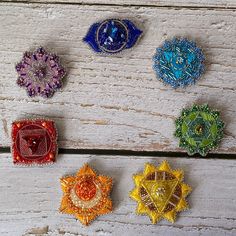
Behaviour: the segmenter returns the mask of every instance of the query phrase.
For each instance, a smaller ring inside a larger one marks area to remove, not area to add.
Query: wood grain
[[[189,236],[204,235],[227,236],[236,234],[236,187],[235,183],[236,173],[236,162],[233,160],[226,160],[179,158],[167,158],[173,169],[182,168],[185,172],[185,182],[192,186],[193,190],[188,199],[191,209],[187,211],[180,213],[176,223],[172,224],[163,220],[156,225],[151,225],[149,218],[146,216],[136,216],[134,213],[136,204],[133,200],[129,199],[128,194],[134,186],[132,179],[132,174],[142,172],[144,163],[148,162],[158,165],[164,158],[152,158],[145,156],[107,156],[73,155],[60,155],[56,164],[42,168],[38,167],[29,168],[13,166],[10,154],[0,154],[0,184],[1,188],[0,203],[0,232],[1,236],[40,235],[49,236],[102,235],[125,236],[134,235],[147,236],[156,235],[169,236],[173,235],[178,236]],[[98,217],[89,227],[83,227],[80,223],[75,220],[73,216],[61,214],[58,211],[62,194],[60,189],[59,178],[65,175],[74,174],[86,161],[100,173],[111,176],[114,181],[112,196],[114,203],[114,213]]]
[[[97,4],[101,5],[103,4],[114,5],[119,5],[144,6],[156,7],[160,6],[169,7],[193,7],[200,8],[204,7],[209,8],[209,7],[220,8],[235,8],[236,4],[235,0],[147,0],[143,1],[137,0],[53,0],[54,3],[71,4],[93,4],[93,5]],[[41,3],[50,3],[53,1],[51,0],[3,0],[5,1],[14,2]]]
[[[140,7],[83,6],[75,5],[56,5],[1,3],[0,8],[0,33],[1,37],[0,52],[0,127],[1,131],[0,140],[1,146],[10,146],[10,138],[11,122],[16,119],[24,118],[47,117],[55,120],[59,131],[59,146],[65,148],[116,149],[158,151],[180,151],[177,140],[173,137],[174,127],[174,120],[179,116],[181,109],[194,103],[203,103],[208,102],[212,107],[221,110],[223,119],[227,125],[225,131],[225,137],[218,151],[225,153],[236,153],[236,87],[235,83],[236,67],[235,53],[236,45],[236,28],[235,24],[236,12],[229,10],[179,9]],[[156,79],[152,67],[152,57],[156,48],[166,39],[175,36],[185,36],[195,40],[203,49],[207,59],[207,70],[203,77],[195,86],[174,90],[165,86]],[[13,66],[21,59],[23,51],[42,45],[58,53],[68,70],[68,75],[62,92],[57,92],[52,99],[46,100],[38,98],[32,99],[27,97],[24,90],[16,86],[15,82],[17,76]],[[117,56],[107,57],[96,55],[81,41],[91,23],[109,17],[130,18],[144,30],[144,36],[133,50],[127,50]]]

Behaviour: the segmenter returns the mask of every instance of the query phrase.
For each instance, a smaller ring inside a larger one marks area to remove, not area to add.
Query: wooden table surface
[[[236,0],[106,0],[6,0],[0,2],[0,188],[0,236],[57,236],[96,235],[100,236],[141,235],[181,236],[210,235],[219,236],[236,235],[236,66]],[[128,193],[133,187],[132,174],[142,171],[145,162],[158,164],[166,158],[174,168],[182,168],[186,173],[185,180],[194,190],[188,198],[191,210],[180,213],[174,225],[163,220],[156,225],[152,225],[147,216],[136,216],[134,212],[136,203],[128,198]],[[86,161],[99,172],[112,176],[114,180],[112,196],[114,203],[114,212],[98,218],[88,227],[82,226],[73,216],[59,214],[58,209],[62,193],[60,189],[59,178],[67,174],[74,174]],[[44,117],[55,120],[58,129],[60,152],[57,163],[51,166],[27,168],[13,166],[9,150],[10,144],[11,122],[17,119]],[[196,41],[202,48],[206,57],[206,72],[195,86],[174,90],[158,81],[152,69],[152,58],[156,48],[165,40],[174,36],[184,36]],[[178,140],[173,137],[174,121],[180,114],[181,109],[195,103],[206,103],[221,111],[222,117],[226,124],[225,136],[219,148],[206,157],[188,157],[186,153],[178,147]],[[57,53],[68,71],[63,89],[48,100],[40,98],[28,98],[24,90],[16,86],[15,64],[21,59],[23,52],[41,45]],[[127,18],[135,22],[144,32],[143,37],[135,47],[118,55],[106,57],[94,54],[82,40],[91,24],[97,21],[112,17]]]

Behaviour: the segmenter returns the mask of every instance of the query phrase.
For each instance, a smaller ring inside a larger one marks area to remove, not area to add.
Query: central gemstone
[[[183,59],[182,57],[177,57],[176,62],[178,64],[182,64],[184,60]]]
[[[16,143],[17,143],[17,148],[20,154],[25,158],[33,160],[40,158],[41,158],[47,154],[51,145],[51,140],[47,132],[44,128],[31,124],[29,125],[25,125],[19,132]]]
[[[43,136],[42,138],[41,136],[38,137],[24,137],[24,139],[25,139],[27,143],[27,147],[31,150],[32,154],[35,154],[37,152],[39,145],[42,141]]]
[[[100,46],[101,47],[106,51],[111,52],[115,52],[119,51],[126,45],[128,36],[128,32],[124,24],[121,22],[117,20],[108,20],[101,24],[101,25],[98,32],[97,39],[98,42]]]
[[[46,74],[46,68],[44,67],[41,67],[37,68],[34,72],[34,76],[39,79],[40,79],[40,80],[45,78]]]
[[[94,182],[92,180],[88,179],[80,182],[75,186],[75,192],[78,197],[82,200],[84,201],[88,201],[92,199],[96,194],[96,186]]]
[[[165,193],[165,188],[163,187],[158,187],[156,190],[156,195],[159,197],[163,197],[163,196]]]
[[[199,124],[200,125],[197,125],[195,129],[195,133],[198,135],[201,135],[203,133],[203,129],[204,129],[203,125]]]
[[[177,52],[176,56],[175,54],[172,60],[172,63],[175,69],[180,70],[182,70],[186,65],[186,59],[182,56],[180,56]]]

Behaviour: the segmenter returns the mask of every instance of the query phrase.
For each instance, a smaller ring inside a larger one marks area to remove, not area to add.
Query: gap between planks
[[[76,154],[81,155],[95,155],[100,156],[98,155],[117,156],[137,156],[158,157],[164,157],[166,156],[176,158],[198,159],[212,159],[231,160],[236,159],[236,154],[216,153],[210,153],[205,157],[203,157],[198,154],[196,154],[192,156],[188,156],[187,153],[183,152],[174,152],[154,151],[143,151],[123,150],[103,149],[73,149],[59,148],[58,154],[65,154],[72,155]],[[0,147],[0,154],[2,153],[6,153],[6,154],[11,152],[10,147]]]

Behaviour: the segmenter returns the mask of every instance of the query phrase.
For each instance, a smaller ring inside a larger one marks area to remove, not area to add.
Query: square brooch
[[[16,121],[12,123],[12,150],[13,162],[14,164],[29,165],[36,164],[40,165],[53,163],[56,159],[58,149],[57,142],[57,131],[54,122],[49,120],[39,119],[34,120],[24,120]]]

